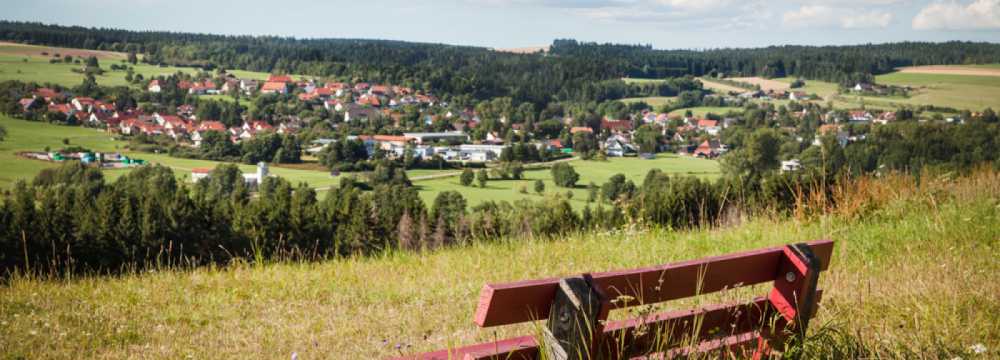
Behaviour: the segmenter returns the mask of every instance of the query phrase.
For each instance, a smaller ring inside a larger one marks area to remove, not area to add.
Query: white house
[[[802,167],[798,159],[794,159],[790,160],[781,162],[781,172],[790,172],[799,171]]]
[[[157,93],[161,92],[161,86],[159,80],[154,79],[149,83],[148,87],[148,91],[150,92]]]
[[[639,150],[623,137],[615,134],[607,139],[604,144],[605,151],[608,156],[620,157],[625,156],[628,154],[636,154]]]
[[[447,132],[419,132],[405,133],[402,135],[408,139],[412,139],[417,144],[433,143],[440,141],[447,141],[464,142],[468,141],[469,137],[467,134],[459,131],[449,131]]]
[[[505,147],[504,145],[472,145],[467,144],[459,146],[459,152],[461,160],[483,162],[497,160]]]
[[[264,162],[259,162],[255,173],[244,173],[243,176],[245,182],[248,186],[255,187],[259,185],[265,178],[269,176],[269,171],[268,164]],[[206,168],[196,168],[192,169],[191,178],[192,182],[198,182],[199,180],[209,178],[212,169]]]

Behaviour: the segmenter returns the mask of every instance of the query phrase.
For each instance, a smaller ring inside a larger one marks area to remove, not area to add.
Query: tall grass
[[[188,268],[174,265],[110,277],[45,278],[15,275],[0,287],[0,353],[6,358],[286,358],[295,352],[299,358],[375,358],[532,334],[535,323],[478,330],[471,319],[482,284],[658,264],[821,238],[837,240],[831,268],[820,277],[824,299],[803,343],[787,353],[808,358],[944,358],[983,359],[1000,357],[1000,240],[1000,174],[983,169],[967,176],[920,176],[921,182],[899,174],[867,179],[838,187],[826,209],[803,216],[754,218],[732,227],[698,229],[682,232],[637,227],[611,232],[579,234],[558,239],[515,239],[419,253],[388,253],[375,257],[323,262],[239,262],[223,267]],[[729,300],[746,300],[766,289],[746,286],[721,294],[665,303],[656,308],[613,311],[611,319],[642,316],[643,312],[676,309]],[[803,196],[803,205],[815,201]]]

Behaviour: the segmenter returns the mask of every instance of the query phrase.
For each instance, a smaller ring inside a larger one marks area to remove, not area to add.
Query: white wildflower
[[[291,355],[291,360],[298,360],[298,357],[297,352],[293,352]]]
[[[970,345],[970,349],[973,353],[977,354],[981,354],[986,353],[987,349],[985,345],[981,343],[978,343],[971,346]]]

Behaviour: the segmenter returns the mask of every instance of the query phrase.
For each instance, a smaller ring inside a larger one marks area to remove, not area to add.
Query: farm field
[[[776,79],[767,79],[759,77],[740,77],[736,78],[726,78],[730,80],[759,86],[762,91],[786,91],[790,89],[790,84]]]
[[[533,187],[536,180],[542,180],[545,184],[544,196],[550,196],[556,193],[561,194],[572,191],[574,196],[570,200],[574,207],[583,208],[587,203],[589,193],[586,187],[592,181],[599,187],[612,176],[619,173],[624,174],[627,178],[640,185],[648,171],[655,168],[668,173],[687,175],[688,174],[708,178],[719,177],[720,171],[716,161],[674,155],[663,153],[653,160],[647,160],[633,157],[621,158],[611,158],[607,161],[574,160],[569,162],[580,176],[576,189],[559,188],[553,183],[550,169],[529,170],[525,171],[523,180],[492,180],[487,182],[486,189],[475,186],[462,186],[457,176],[415,182],[425,203],[430,204],[441,191],[454,190],[459,191],[466,199],[469,205],[475,205],[485,201],[494,200],[515,201],[521,199],[541,199],[543,195],[536,194]],[[520,193],[521,186],[526,189],[527,193]]]
[[[555,239],[512,239],[424,253],[391,253],[381,256],[320,262],[246,263],[194,269],[164,269],[111,277],[76,277],[64,279],[14,278],[0,288],[0,351],[14,358],[290,358],[323,358],[335,354],[343,358],[382,358],[532,333],[532,324],[479,330],[471,320],[483,284],[646,266],[823,238],[836,240],[830,270],[821,276],[819,286],[825,291],[808,341],[818,353],[804,358],[838,357],[831,351],[862,351],[842,358],[940,358],[987,359],[1000,357],[1000,285],[994,279],[1000,268],[996,239],[1000,236],[1000,177],[995,173],[957,182],[933,182],[919,187],[901,178],[887,178],[855,188],[853,196],[866,199],[865,206],[810,220],[754,220],[732,227],[684,231],[661,230],[574,234]],[[667,303],[671,310],[718,301],[745,300],[764,291],[759,287],[737,289],[721,295]],[[612,319],[636,315],[613,310]],[[970,348],[984,347],[987,353],[974,355]]]
[[[976,65],[944,65],[922,66],[905,67],[897,69],[901,73],[916,73],[946,75],[960,75],[983,76],[1000,76],[1000,64],[980,64]]]
[[[702,77],[696,78],[703,83],[704,88],[723,93],[734,92],[740,93],[748,91],[747,89],[718,82]]]
[[[644,97],[626,98],[619,100],[627,104],[637,102],[644,102],[653,107],[653,108],[657,108],[666,105],[668,105],[674,101],[677,97],[665,97],[658,96],[654,97]]]

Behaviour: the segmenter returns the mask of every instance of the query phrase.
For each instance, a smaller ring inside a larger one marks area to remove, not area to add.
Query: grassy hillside
[[[75,57],[83,56],[82,60],[91,55],[97,56],[105,73],[96,77],[98,84],[105,86],[114,86],[129,85],[125,80],[126,71],[110,71],[110,64],[127,64],[122,62],[127,57],[124,53],[26,45],[6,42],[0,42],[0,81],[7,80],[16,80],[28,82],[51,83],[69,87],[79,85],[83,80],[85,75],[71,71],[82,67],[78,64],[60,63],[52,64],[48,61],[55,54],[65,55],[69,54]],[[169,67],[162,67],[140,63],[133,66],[136,74],[142,74],[146,79],[157,76],[173,74],[179,71],[189,73],[195,73],[197,69],[191,68]],[[268,73],[234,70],[230,73],[242,78],[267,79]],[[43,51],[49,55],[42,55]]]
[[[479,289],[487,283],[650,265],[820,238],[837,240],[830,271],[822,276],[820,286],[826,291],[808,345],[816,357],[948,358],[983,359],[1000,357],[1000,284],[995,281],[1000,271],[1000,173],[982,173],[975,177],[956,181],[933,179],[919,187],[907,178],[890,177],[843,188],[842,205],[830,215],[810,220],[754,220],[732,228],[676,232],[656,230],[577,235],[554,240],[520,239],[419,254],[388,254],[379,258],[348,259],[318,263],[236,264],[221,268],[153,271],[116,277],[86,277],[64,280],[16,278],[0,288],[0,350],[10,358],[283,358],[295,353],[301,358],[374,358],[434,349],[533,331],[531,326],[479,331],[471,321]],[[763,289],[737,289],[721,296],[668,304],[673,309],[717,299],[746,299]],[[969,348],[979,343],[988,351],[975,357]],[[629,315],[616,310],[612,318]]]
[[[654,108],[657,108],[664,105],[668,105],[674,101],[677,97],[656,96],[651,97],[643,97],[627,98],[621,99],[622,102],[629,103],[640,102],[644,102]]]

